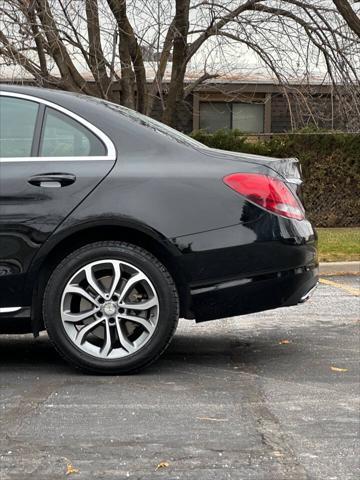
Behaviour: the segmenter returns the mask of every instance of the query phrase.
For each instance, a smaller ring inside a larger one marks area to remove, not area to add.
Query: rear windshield
[[[176,130],[164,124],[145,115],[139,113],[133,110],[117,104],[103,100],[96,99],[96,101],[99,101],[107,107],[122,114],[131,120],[136,122],[148,128],[152,129],[158,133],[165,135],[176,141],[189,146],[199,149],[203,149],[208,148],[203,144],[193,139],[187,135]]]

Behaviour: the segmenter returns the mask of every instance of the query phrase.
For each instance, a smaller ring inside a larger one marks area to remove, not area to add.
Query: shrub
[[[201,131],[192,133],[192,137],[211,147],[238,152],[251,153],[282,158],[291,157],[297,157],[301,163],[304,181],[303,187],[304,201],[308,216],[318,227],[347,227],[360,225],[360,135],[343,133],[311,132],[302,131],[295,133],[272,135],[267,139],[252,139],[257,137],[248,137],[240,132],[222,130],[212,134]]]

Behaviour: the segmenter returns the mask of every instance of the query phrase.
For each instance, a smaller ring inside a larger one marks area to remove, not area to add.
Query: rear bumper
[[[308,220],[297,221],[262,212],[260,216],[254,220],[216,230],[208,231],[174,239],[181,253],[181,270],[185,272],[188,286],[188,295],[182,311],[182,316],[202,321],[240,315],[287,306],[295,305],[306,299],[308,292],[318,283],[317,234]]]
[[[191,290],[191,309],[197,322],[252,313],[287,306],[293,306],[306,301],[313,292],[318,282],[318,266],[307,266],[289,270],[246,278],[240,278],[204,287],[196,288]]]

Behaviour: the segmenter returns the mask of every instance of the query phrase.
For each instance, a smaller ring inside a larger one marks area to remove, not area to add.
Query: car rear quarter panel
[[[290,220],[268,213],[247,201],[224,184],[221,178],[228,173],[239,171],[270,173],[266,167],[248,162],[216,160],[197,150],[172,142],[158,143],[144,137],[136,148],[127,150],[121,148],[122,142],[118,142],[118,161],[112,172],[92,194],[65,220],[60,229],[70,229],[84,222],[104,220],[115,223],[120,220],[154,231],[161,237],[169,240],[180,254],[176,259],[190,285],[215,282],[237,276],[255,275],[294,268],[316,262],[316,249],[315,234],[309,222]]]

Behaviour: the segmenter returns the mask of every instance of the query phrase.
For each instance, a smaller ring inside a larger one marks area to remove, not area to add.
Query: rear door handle
[[[39,174],[31,177],[28,181],[32,185],[41,187],[54,188],[66,187],[72,184],[76,181],[76,176],[72,174],[64,173],[47,173],[45,174]]]

